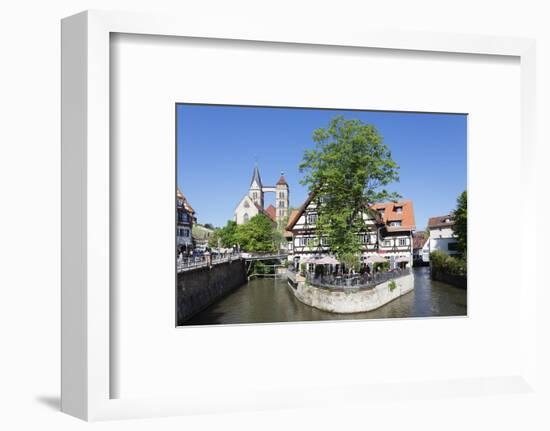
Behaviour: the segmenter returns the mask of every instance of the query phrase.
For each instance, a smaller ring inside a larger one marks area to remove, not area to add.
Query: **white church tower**
[[[285,223],[287,216],[288,218],[289,204],[289,187],[284,177],[283,171],[276,185],[276,220],[279,227],[282,227],[282,224]]]
[[[248,195],[256,205],[263,209],[264,207],[264,193],[258,166],[256,165],[254,169],[251,183],[249,189]]]

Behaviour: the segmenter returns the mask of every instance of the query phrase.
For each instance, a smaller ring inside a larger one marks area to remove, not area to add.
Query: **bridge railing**
[[[198,268],[208,266],[209,264],[208,259],[210,259],[212,265],[233,261],[241,258],[241,253],[229,253],[219,254],[215,253],[208,257],[204,255],[200,256],[188,257],[179,258],[176,260],[177,272],[180,272]]]

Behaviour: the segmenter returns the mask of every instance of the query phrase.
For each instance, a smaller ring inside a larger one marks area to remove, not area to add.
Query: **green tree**
[[[234,238],[235,242],[240,244],[242,250],[250,252],[270,252],[277,251],[278,247],[278,242],[276,242],[276,237],[278,239],[276,226],[274,226],[270,218],[263,214],[258,214],[250,219],[247,223],[237,226],[236,232]]]
[[[238,231],[238,226],[236,222],[232,220],[228,220],[226,224],[223,228],[219,230],[220,234],[221,243],[223,247],[227,248],[231,247],[237,243],[236,239],[237,229]]]
[[[225,248],[230,248],[236,244],[236,234],[238,226],[236,222],[229,220],[223,228],[215,229],[213,233],[209,237],[208,245],[212,248],[216,248],[220,245]]]
[[[328,127],[315,130],[313,134],[313,141],[317,144],[314,149],[306,150],[299,170],[306,173],[302,184],[308,186],[310,193],[314,194],[317,207],[317,234],[328,238],[332,250],[339,259],[351,254],[357,256],[362,248],[358,233],[367,231],[367,226],[362,215],[372,212],[370,208],[373,203],[397,199],[400,196],[385,189],[389,184],[399,180],[398,171],[399,167],[392,158],[391,152],[374,126],[358,120],[347,120],[338,115],[330,121]]]
[[[457,238],[458,242],[457,246],[458,250],[463,257],[466,257],[467,253],[467,191],[463,191],[459,196],[457,200],[457,206],[454,212],[454,221],[453,230]]]

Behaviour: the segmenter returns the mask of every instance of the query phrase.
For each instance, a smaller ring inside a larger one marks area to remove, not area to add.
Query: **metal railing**
[[[227,262],[230,262],[241,258],[240,253],[227,253],[223,254],[213,254],[209,256],[201,255],[203,256],[188,257],[178,258],[176,262],[177,272],[180,272],[198,268],[208,266],[209,264],[214,265]]]
[[[329,289],[342,288],[365,289],[372,288],[387,281],[411,274],[411,270],[408,268],[404,269],[396,269],[385,272],[377,272],[372,274],[340,275],[316,275],[312,273],[306,273],[306,279],[308,283],[315,286]]]

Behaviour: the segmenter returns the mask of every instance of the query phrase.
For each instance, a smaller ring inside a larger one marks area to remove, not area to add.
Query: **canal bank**
[[[290,290],[300,302],[309,306],[333,313],[360,313],[375,310],[408,293],[414,289],[414,274],[407,270],[407,274],[387,280],[376,285],[363,288],[343,287],[344,288],[326,287],[321,285],[317,285],[305,280],[294,283],[289,280],[289,286]]]
[[[444,316],[465,316],[467,312],[466,299],[468,291],[430,279],[429,267],[414,268],[414,290],[373,311],[360,313],[344,314],[332,313],[308,306],[297,300],[289,290],[286,280],[280,279],[255,279],[237,288],[215,303],[201,311],[183,324],[186,325],[293,322],[304,321],[345,320],[421,317]]]
[[[182,325],[193,316],[215,303],[234,290],[246,284],[247,280],[245,262],[242,258],[235,260],[221,263],[211,266],[204,266],[177,273],[177,290],[176,294],[177,310],[177,325]]]

